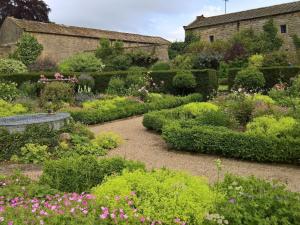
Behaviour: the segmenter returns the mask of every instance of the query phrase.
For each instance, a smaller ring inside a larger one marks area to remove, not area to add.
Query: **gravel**
[[[148,169],[165,167],[176,170],[186,171],[194,175],[202,176],[206,176],[210,182],[215,182],[217,178],[217,171],[214,161],[221,158],[223,166],[222,174],[229,173],[244,176],[249,176],[254,175],[257,177],[269,180],[277,180],[286,184],[287,184],[289,190],[300,192],[300,167],[298,166],[278,164],[265,164],[242,161],[209,155],[199,154],[194,154],[183,152],[174,151],[169,149],[163,140],[160,135],[154,133],[146,130],[142,124],[143,117],[135,117],[129,119],[116,121],[91,127],[92,131],[97,134],[102,132],[111,131],[120,135],[125,141],[121,146],[116,149],[109,152],[109,156],[120,156],[132,160],[137,160],[145,163]]]

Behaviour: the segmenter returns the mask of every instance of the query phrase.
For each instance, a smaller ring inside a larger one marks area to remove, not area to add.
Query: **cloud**
[[[149,35],[161,36],[170,40],[179,40],[184,38],[184,33],[183,26],[190,23],[199,15],[212,16],[222,14],[224,10],[223,0],[135,0],[49,0],[45,0],[52,10],[49,18],[54,22],[69,25],[79,26],[111,30],[144,34]],[[290,1],[288,0],[271,0],[267,1],[263,0],[253,0],[250,2],[246,2],[238,0],[230,0],[228,4],[230,12],[243,9],[259,7],[265,5],[269,5]]]

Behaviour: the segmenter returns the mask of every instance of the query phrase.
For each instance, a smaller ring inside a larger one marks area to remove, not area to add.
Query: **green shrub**
[[[262,117],[253,118],[255,119],[253,121],[247,124],[247,128],[246,133],[248,134],[266,136],[272,136],[280,138],[283,138],[289,135],[295,128],[298,124],[298,122],[293,118],[289,117],[285,117],[277,119],[273,116],[264,116]]]
[[[181,71],[180,73],[179,71],[173,79],[173,85],[178,92],[182,94],[187,94],[193,92],[194,89],[197,85],[196,79],[194,75],[190,72],[185,71]]]
[[[53,188],[57,189],[64,192],[75,192],[80,193],[85,191],[89,191],[93,187],[102,183],[105,177],[116,174],[120,174],[125,168],[132,171],[138,169],[144,169],[144,165],[140,163],[129,161],[124,160],[120,158],[104,159],[98,160],[94,157],[90,156],[83,156],[79,157],[64,158],[59,160],[53,161],[49,161],[45,163],[42,176],[40,180],[44,184],[49,184]]]
[[[191,70],[193,66],[193,62],[191,57],[187,55],[178,55],[172,60],[171,64],[172,68],[176,70]]]
[[[5,101],[1,99],[0,100],[0,117],[6,117],[15,115],[25,113],[27,112],[27,108],[20,104],[12,104]]]
[[[128,70],[131,65],[132,65],[132,61],[130,57],[127,55],[116,55],[118,56],[114,56],[110,61],[110,62],[105,69],[107,71],[117,71]]]
[[[235,79],[235,85],[237,88],[240,87],[245,89],[248,91],[257,91],[263,88],[264,87],[266,82],[262,72],[261,72],[255,67],[249,67],[245,69],[244,69],[239,72],[238,73]]]
[[[20,61],[12,59],[7,59],[3,58],[5,59],[0,59],[0,74],[8,75],[11,74],[24,73],[28,72],[27,67]]]
[[[27,33],[23,33],[17,44],[17,48],[13,54],[12,57],[24,63],[24,65],[28,66],[34,63],[43,50],[43,46],[39,43],[35,37]]]
[[[299,193],[294,193],[286,190],[284,186],[276,183],[270,183],[254,177],[246,178],[227,175],[222,183],[217,187],[221,192],[225,194],[225,198],[223,202],[218,203],[216,206],[216,213],[225,217],[229,224],[239,224],[243,225],[254,224],[284,224],[288,225],[297,224],[300,219],[300,197]]]
[[[274,85],[275,85],[282,82],[283,83],[290,83],[291,78],[293,78],[297,76],[300,72],[300,67],[294,67],[288,66],[290,67],[284,66],[278,66],[274,67],[270,67],[262,68],[260,70],[263,74],[266,82],[264,88],[269,90],[270,89],[274,87]],[[231,90],[234,85],[235,80],[237,73],[241,70],[238,68],[231,68],[233,69],[229,69],[228,82],[229,86],[229,90]]]
[[[158,61],[158,58],[150,53],[149,53],[145,51],[137,50],[139,51],[135,51],[128,53],[128,54],[132,61],[132,65],[135,66],[141,67],[148,68]]]
[[[88,87],[92,89],[95,87],[95,81],[93,77],[87,74],[81,74],[78,78],[78,85],[82,87]]]
[[[19,155],[13,155],[11,159],[11,160],[16,162],[27,163],[27,164],[32,163],[37,164],[42,163],[50,158],[50,154],[48,151],[48,147],[44,145],[32,144],[29,143],[22,147]]]
[[[226,157],[257,161],[258,162],[299,163],[300,159],[300,140],[292,138],[280,138],[269,136],[250,135],[246,133],[237,132],[221,127],[217,127],[197,126],[185,128],[178,124],[170,124],[163,127],[163,137],[169,145],[171,147],[178,150],[195,152],[208,154],[221,155]]]
[[[182,107],[183,112],[192,115],[194,117],[199,116],[204,113],[206,112],[217,111],[219,110],[219,107],[216,105],[212,103],[205,102],[201,102],[199,103],[190,103]]]
[[[101,60],[97,58],[94,54],[90,53],[79,53],[68,58],[59,63],[58,67],[59,71],[64,73],[73,72],[100,72],[104,69],[104,65]]]
[[[267,67],[284,66],[288,66],[290,64],[289,61],[287,53],[283,51],[277,51],[269,53],[265,55],[264,54],[263,67]]]
[[[231,116],[223,111],[219,110],[215,111],[216,110],[209,110],[211,111],[206,111],[199,115],[193,122],[198,125],[215,126],[225,127],[230,128],[235,128],[238,126],[238,122]]]
[[[19,95],[20,94],[18,88],[17,89],[17,84],[12,82],[1,82],[0,80],[0,99],[7,101],[11,101],[10,102],[16,99]]]
[[[74,102],[74,92],[73,88],[70,84],[61,82],[50,82],[52,83],[47,83],[41,93],[41,97],[40,98],[41,104],[44,108],[49,109],[56,111],[62,107],[64,102],[65,103],[70,103]]]
[[[165,62],[158,62],[154,64],[151,69],[153,71],[157,71],[170,70],[171,68],[169,64]]]
[[[22,147],[29,143],[48,146],[51,149],[58,145],[58,132],[53,130],[46,124],[44,125],[31,125],[27,126],[24,132],[20,133],[14,133],[10,134],[6,129],[0,129],[0,150],[1,148],[0,156],[0,160],[10,160],[13,154],[19,156]]]
[[[122,138],[118,135],[112,132],[108,132],[104,133],[100,133],[100,134],[96,136],[95,142],[98,146],[103,148],[106,149],[113,149],[117,147],[123,142]]]
[[[26,96],[27,97],[37,97],[38,90],[38,86],[37,83],[34,83],[30,81],[25,81],[27,82],[22,83],[19,88],[22,94]]]
[[[117,95],[121,96],[125,95],[126,92],[125,83],[124,79],[123,79],[119,77],[112,77],[110,81],[109,82],[108,86],[106,90],[106,93],[110,95]]]
[[[262,102],[269,105],[274,105],[276,103],[270,96],[259,94],[254,94],[252,97],[251,95],[252,101],[257,102]]]
[[[129,172],[124,172],[122,176],[109,178],[104,184],[93,189],[92,192],[96,197],[97,202],[101,205],[108,205],[110,208],[115,206],[114,196],[126,197],[130,195],[130,193],[134,193],[135,207],[142,211],[145,216],[151,218],[155,218],[163,224],[174,224],[175,218],[185,222],[188,224],[202,224],[206,213],[213,207],[213,202],[215,198],[215,193],[211,191],[207,182],[201,178],[188,175],[184,173],[177,172],[173,172],[166,170],[155,170],[151,172],[137,171],[131,173]],[[129,206],[124,204],[125,210]]]
[[[140,115],[150,111],[177,107],[191,102],[195,102],[203,100],[202,95],[198,94],[194,94],[189,96],[181,97],[177,97],[165,95],[160,99],[156,101],[144,103],[129,99],[122,100],[115,102],[117,100],[94,101],[90,103],[85,103],[83,109],[79,110],[68,110],[71,114],[75,121],[79,121],[86,124],[96,124],[114,120],[128,117],[136,115]]]
[[[252,66],[258,68],[262,67],[264,59],[264,56],[259,54],[255,54],[256,55],[252,55],[250,58],[249,56],[249,66]]]

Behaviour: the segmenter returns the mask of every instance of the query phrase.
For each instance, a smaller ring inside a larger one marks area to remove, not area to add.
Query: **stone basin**
[[[49,126],[55,130],[59,130],[70,118],[70,114],[68,113],[62,113],[50,114],[42,113],[40,114],[31,114],[21,115],[9,117],[0,118],[0,127],[3,127],[8,129],[10,133],[19,132],[23,132],[26,128],[28,125],[37,124],[49,124]]]

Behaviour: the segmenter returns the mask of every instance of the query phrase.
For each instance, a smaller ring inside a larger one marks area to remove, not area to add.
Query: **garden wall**
[[[267,89],[271,89],[274,85],[280,82],[284,82],[289,83],[291,78],[295,77],[300,74],[300,67],[292,67],[288,66],[290,67],[270,67],[262,68],[260,69],[262,73],[263,73],[266,80],[266,84],[265,88]],[[242,68],[231,68],[233,69],[229,69],[228,80],[229,90],[231,90],[234,85],[234,81],[237,74],[241,69]]]

